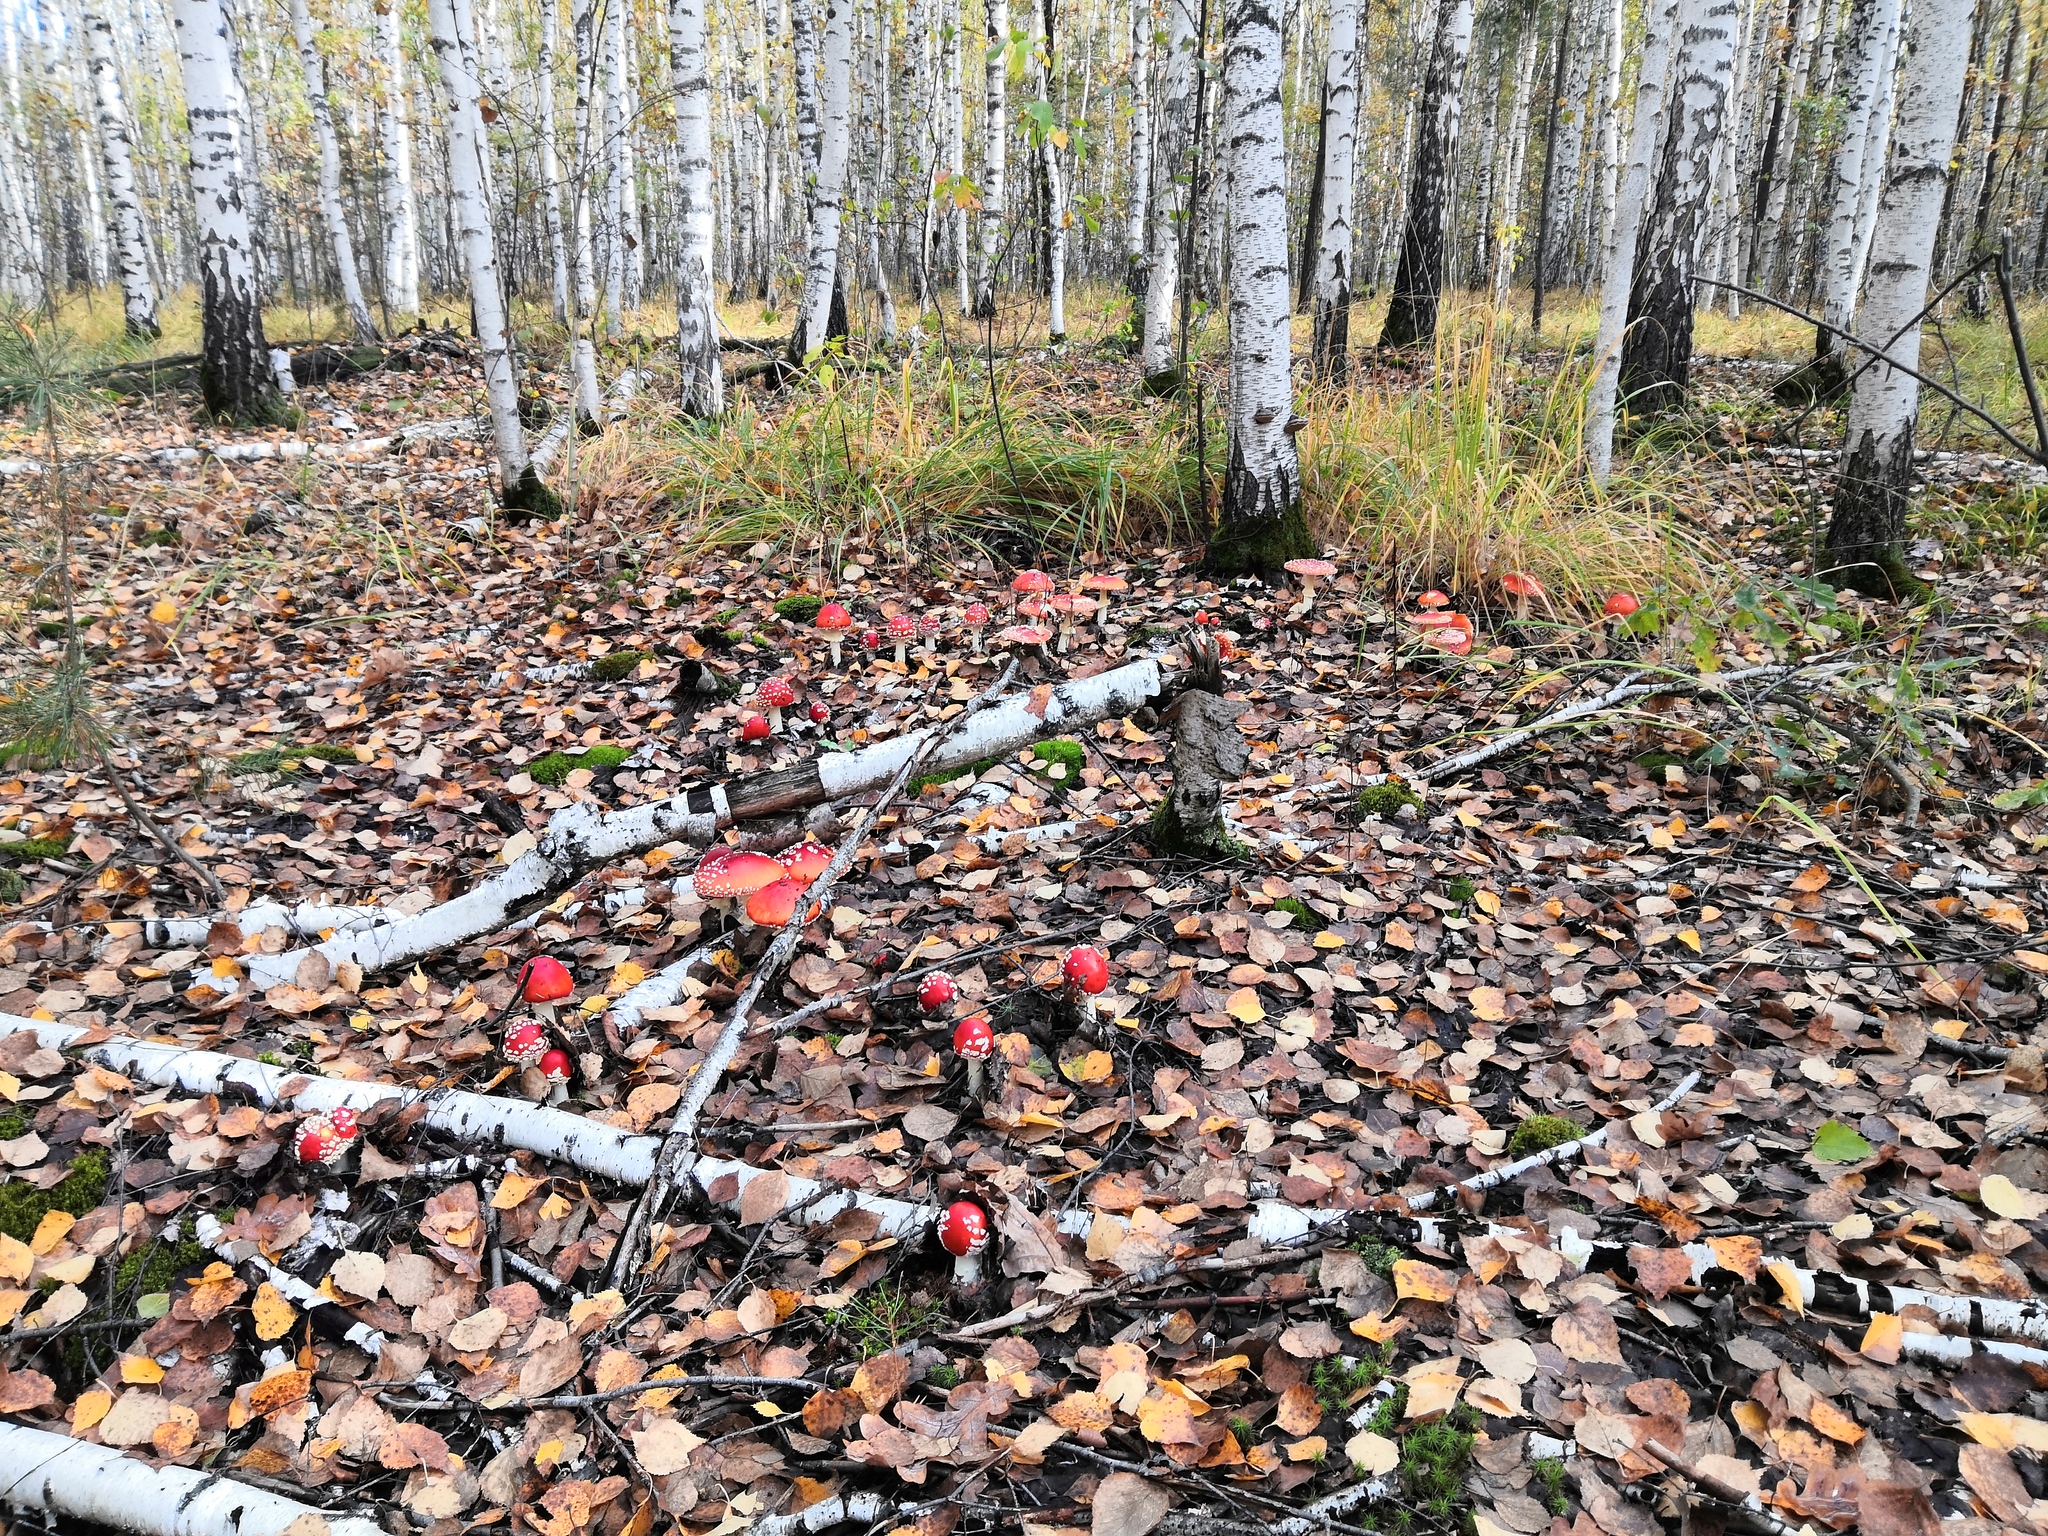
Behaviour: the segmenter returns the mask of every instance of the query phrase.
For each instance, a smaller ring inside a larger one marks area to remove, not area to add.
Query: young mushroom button
[[[814,627],[824,635],[831,652],[832,664],[835,670],[841,666],[841,645],[845,632],[852,626],[852,617],[849,610],[837,602],[827,602],[821,606],[814,620]]]
[[[522,995],[525,1002],[533,1006],[538,1016],[552,1023],[556,1016],[555,1004],[570,996],[575,988],[568,970],[551,956],[533,956],[524,965],[522,975]]]
[[[548,1036],[545,1028],[536,1020],[526,1019],[515,1023],[504,1035],[503,1056],[516,1067],[523,1069],[536,1065],[548,1046]]]
[[[942,971],[926,977],[918,989],[917,1000],[921,1009],[929,1015],[938,1013],[950,1005],[958,996],[958,986],[949,975]]]
[[[956,1055],[967,1063],[969,1094],[977,1098],[981,1096],[985,1062],[992,1056],[995,1046],[993,1033],[985,1017],[974,1015],[960,1021],[953,1034],[953,1050]]]
[[[568,1053],[556,1047],[544,1052],[539,1064],[541,1072],[549,1087],[549,1103],[557,1105],[566,1102],[568,1086],[572,1076],[572,1066]]]
[[[938,1224],[938,1236],[942,1247],[956,1259],[955,1277],[958,1282],[968,1284],[980,1280],[980,1256],[989,1239],[989,1224],[987,1214],[980,1205],[963,1199],[948,1206]]]
[[[1509,572],[1502,577],[1502,587],[1514,600],[1514,617],[1519,622],[1527,620],[1530,598],[1543,596],[1545,591],[1539,580],[1531,574],[1520,572]]]
[[[963,613],[963,622],[972,634],[973,652],[976,656],[983,654],[983,633],[991,620],[991,614],[986,605],[980,602],[976,602],[969,605]]]
[[[751,742],[768,739],[772,734],[772,727],[767,719],[759,715],[750,715],[742,724],[740,735],[742,742]]]
[[[771,732],[782,732],[783,725],[781,712],[783,708],[794,705],[796,698],[793,687],[785,678],[772,677],[762,683],[757,694],[758,701],[768,707]]]

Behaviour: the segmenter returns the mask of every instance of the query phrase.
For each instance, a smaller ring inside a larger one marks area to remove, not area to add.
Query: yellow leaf
[[[30,1247],[8,1234],[0,1233],[0,1280],[26,1280],[33,1268],[35,1256]]]
[[[1882,1364],[1897,1363],[1902,1348],[1903,1320],[1896,1314],[1874,1312],[1858,1349],[1865,1357]]]
[[[1420,1260],[1407,1259],[1396,1261],[1393,1267],[1397,1297],[1404,1299],[1412,1298],[1435,1302],[1448,1301],[1456,1294],[1456,1281],[1451,1275]]]
[[[1324,1436],[1316,1435],[1289,1444],[1286,1448],[1288,1459],[1294,1462],[1315,1461],[1324,1456],[1327,1450],[1327,1442]]]
[[[1502,988],[1490,986],[1474,987],[1468,996],[1469,1004],[1476,1018],[1486,1022],[1500,1022],[1506,1020],[1506,995]]]
[[[1501,898],[1490,890],[1483,889],[1476,892],[1473,899],[1475,905],[1484,913],[1489,916],[1497,915],[1501,908]]]
[[[2024,968],[2036,974],[2048,975],[2048,953],[2030,949],[2021,949],[2013,952],[2008,958]]]
[[[1397,1442],[1367,1429],[1354,1436],[1345,1444],[1346,1459],[1367,1476],[1377,1476],[1392,1471],[1400,1462],[1400,1448]]]
[[[1688,927],[1677,932],[1675,937],[1697,954],[1702,952],[1702,946],[1700,937],[1696,929]]]
[[[155,1359],[145,1356],[123,1356],[120,1361],[122,1383],[132,1385],[152,1385],[162,1381],[166,1373],[164,1368]]]
[[[152,622],[162,625],[173,623],[178,617],[179,613],[178,606],[167,598],[160,598],[154,603],[149,611],[149,617]]]
[[[502,1178],[499,1187],[490,1202],[492,1209],[508,1210],[517,1208],[534,1192],[549,1182],[543,1177],[532,1177],[515,1172],[507,1172]]]
[[[2012,1414],[1965,1413],[1958,1416],[1958,1423],[1976,1442],[1996,1450],[2005,1451],[2018,1447],[2041,1453],[2048,1450],[2048,1425],[2036,1419]]]
[[[74,1436],[82,1434],[97,1425],[112,1407],[113,1395],[107,1391],[96,1389],[81,1393],[74,1403],[72,1422],[72,1432]]]
[[[2035,1221],[2048,1213],[2048,1197],[2034,1191],[2018,1189],[2006,1175],[1994,1174],[1985,1177],[1980,1184],[1980,1199],[1986,1208],[1999,1216],[2018,1221]]]
[[[622,990],[635,985],[644,980],[647,973],[642,965],[629,960],[620,963],[612,972],[612,983]]]
[[[29,1245],[32,1253],[39,1258],[52,1252],[75,1224],[76,1218],[66,1211],[53,1210],[44,1214],[31,1237]]]
[[[276,1341],[290,1331],[297,1318],[297,1311],[279,1290],[266,1280],[259,1287],[251,1305],[258,1338],[264,1342]]]
[[[1350,1331],[1374,1343],[1384,1343],[1409,1326],[1409,1320],[1400,1318],[1388,1320],[1375,1310],[1350,1322]]]
[[[1106,1081],[1113,1074],[1115,1062],[1111,1053],[1103,1050],[1093,1050],[1061,1064],[1061,1074],[1071,1082],[1078,1084],[1088,1084]]]
[[[1796,1316],[1804,1318],[1804,1300],[1797,1269],[1790,1262],[1780,1261],[1765,1266],[1766,1272],[1777,1280],[1785,1303]]]
[[[1226,1004],[1225,1011],[1234,1019],[1247,1025],[1264,1021],[1266,1014],[1255,989],[1251,987],[1244,987],[1233,993]]]

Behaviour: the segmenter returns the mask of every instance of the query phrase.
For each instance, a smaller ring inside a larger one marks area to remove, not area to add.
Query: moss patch
[[[102,1148],[82,1150],[72,1161],[70,1174],[49,1190],[39,1190],[19,1179],[0,1186],[0,1232],[27,1243],[46,1214],[59,1209],[80,1218],[102,1203],[109,1177],[109,1156]]]
[[[1527,1117],[1519,1123],[1506,1144],[1506,1151],[1512,1156],[1524,1156],[1556,1147],[1578,1139],[1585,1134],[1584,1128],[1571,1119],[1560,1116],[1540,1114]]]
[[[634,673],[643,661],[651,659],[646,651],[628,649],[614,652],[590,662],[587,673],[593,680],[603,682],[615,682],[623,680]]]
[[[629,749],[607,745],[595,745],[575,755],[553,752],[526,765],[525,772],[536,783],[551,787],[560,787],[571,772],[578,768],[597,770],[619,767],[631,756]]]
[[[1170,794],[1158,803],[1150,820],[1150,829],[1153,842],[1160,851],[1172,856],[1194,859],[1239,859],[1249,857],[1252,851],[1244,844],[1222,832],[1212,839],[1185,826],[1175,810]]]
[[[823,605],[824,599],[818,595],[800,594],[786,597],[775,602],[773,608],[778,617],[799,624],[807,624],[813,621]]]
[[[164,527],[147,531],[134,541],[136,547],[180,547],[183,541],[176,528]]]
[[[1411,806],[1420,809],[1423,803],[1420,796],[1407,784],[1399,780],[1390,780],[1385,783],[1368,787],[1358,794],[1355,804],[1360,816],[1394,817],[1404,807]]]
[[[1399,1472],[1403,1489],[1409,1501],[1440,1521],[1449,1521],[1456,1512],[1464,1491],[1464,1476],[1476,1438],[1475,1416],[1470,1408],[1461,1407],[1448,1415],[1417,1427],[1402,1439]]]
[[[1050,739],[1033,744],[1027,770],[1044,781],[1066,787],[1074,786],[1085,760],[1085,750],[1080,743],[1069,739]],[[908,793],[915,795],[933,784],[947,784],[966,778],[978,777],[998,765],[1003,759],[985,758],[967,764],[919,776],[908,785]],[[1055,766],[1065,769],[1057,776],[1052,771]]]
[[[331,743],[325,743],[301,747],[288,744],[240,754],[229,760],[227,770],[232,777],[263,773],[290,776],[296,773],[298,764],[308,759],[331,763],[354,763],[358,761],[353,748]]]
[[[23,863],[64,856],[68,848],[67,842],[61,839],[32,837],[22,841],[0,844],[0,862],[13,863]]]
[[[1307,933],[1314,934],[1322,931],[1329,925],[1323,915],[1297,898],[1287,897],[1274,901],[1273,910],[1289,913],[1294,919],[1294,926]]]
[[[117,1293],[123,1296],[143,1296],[166,1293],[177,1275],[182,1271],[197,1265],[209,1257],[209,1251],[195,1240],[167,1244],[159,1242],[139,1247],[120,1262],[116,1275]]]

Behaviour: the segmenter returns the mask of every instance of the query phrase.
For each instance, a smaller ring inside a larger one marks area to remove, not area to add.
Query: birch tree
[[[340,154],[327,97],[325,61],[321,57],[307,0],[289,0],[292,26],[312,119],[318,156],[318,196],[341,287],[343,299],[357,342],[376,342],[377,331],[362,290],[342,197]]]
[[[1007,127],[1007,81],[1010,50],[1009,0],[985,0],[985,86],[983,132],[983,175],[981,187],[980,246],[973,311],[976,318],[989,319],[995,315],[995,280],[1002,253],[1005,204],[1005,170]]]
[[[1354,182],[1360,70],[1360,0],[1331,0],[1323,87],[1322,176],[1313,281],[1312,366],[1320,375],[1341,383],[1347,371]]]
[[[499,276],[495,238],[483,182],[484,139],[478,82],[464,48],[454,0],[428,0],[431,41],[447,101],[446,142],[451,204],[469,280],[471,304],[497,452],[502,500],[507,507],[546,517],[560,513],[560,501],[543,485],[529,461],[519,409],[517,373],[508,313]]]
[[[1044,180],[1047,234],[1046,246],[1049,341],[1056,347],[1066,340],[1065,286],[1068,237],[1067,189],[1059,152],[1068,137],[1052,104],[1056,77],[1056,29],[1055,0],[1038,0],[1041,23],[1038,73],[1043,117],[1033,125]]]
[[[1652,165],[1666,110],[1666,87],[1682,0],[1652,0],[1646,19],[1635,107],[1625,163],[1620,172],[1614,198],[1614,209],[1604,244],[1598,330],[1595,343],[1595,371],[1586,409],[1585,449],[1590,476],[1596,484],[1604,484],[1610,472],[1622,349],[1633,286],[1636,251],[1650,189]]]
[[[1152,396],[1176,393],[1182,381],[1174,335],[1174,319],[1181,275],[1182,247],[1189,229],[1191,174],[1188,164],[1194,141],[1193,96],[1199,41],[1194,7],[1199,0],[1165,0],[1166,42],[1158,77],[1158,127],[1161,174],[1155,216],[1149,221],[1146,282],[1141,341],[1142,388]]]
[[[570,261],[563,215],[560,160],[555,93],[555,74],[558,67],[559,37],[558,0],[540,0],[536,103],[536,146],[544,222],[550,260],[551,311],[557,320],[567,321],[570,316]]]
[[[1884,349],[1885,357],[1855,377],[1825,551],[1828,579],[1880,598],[1907,593],[1920,585],[1904,566],[1903,549],[1919,382],[1890,362],[1917,370],[1920,352],[1919,312],[1926,302],[1937,228],[1950,173],[1970,29],[1970,0],[1915,0],[1905,23],[1905,60],[1890,156],[1875,222],[1867,283],[1859,313],[1858,333]]]
[[[115,223],[117,262],[123,297],[125,330],[129,336],[154,338],[160,334],[155,291],[150,274],[149,247],[140,195],[136,184],[127,112],[113,48],[112,28],[102,11],[92,10],[83,15],[96,112],[95,121]]]
[[[1829,376],[1817,381],[1831,393],[1841,380],[1841,335],[1852,330],[1860,271],[1859,213],[1865,202],[1866,180],[1882,180],[1883,142],[1872,143],[1872,116],[1882,98],[1888,104],[1887,78],[1892,71],[1901,0],[1853,0],[1848,23],[1848,50],[1844,68],[1842,139],[1834,163],[1828,223],[1823,242],[1823,325],[1817,329],[1815,367]]]
[[[945,0],[946,60],[945,110],[946,165],[950,180],[947,220],[954,271],[956,308],[964,316],[971,312],[972,304],[967,198],[963,194],[966,168],[964,26],[960,0]]]
[[[380,77],[376,108],[376,124],[381,157],[380,208],[384,224],[383,267],[383,300],[389,312],[402,315],[418,314],[420,306],[420,283],[417,203],[414,180],[412,135],[407,113],[407,73],[398,0],[373,0],[373,44]],[[544,19],[549,6],[543,1]]]
[[[1417,111],[1416,138],[1399,263],[1392,289],[1389,310],[1379,341],[1380,347],[1401,347],[1434,338],[1445,271],[1444,250],[1450,188],[1458,144],[1463,86],[1473,38],[1474,0],[1437,0],[1435,32]]]
[[[824,0],[824,22],[819,42],[822,68],[818,100],[816,172],[811,187],[809,244],[804,286],[793,343],[793,361],[803,363],[820,353],[833,333],[834,298],[840,283],[839,260],[843,201],[849,149],[853,0]]]
[[[205,405],[218,418],[267,423],[282,420],[284,409],[263,326],[252,203],[252,169],[245,158],[246,130],[239,108],[240,92],[235,76],[234,41],[220,0],[174,0],[172,12],[184,85],[189,136],[189,174],[195,204],[202,331],[200,382]]]
[[[1224,86],[1231,158],[1228,208],[1230,369],[1227,460],[1219,522],[1207,552],[1207,568],[1217,576],[1252,571],[1275,574],[1287,560],[1315,554],[1303,507],[1292,410],[1290,331],[1292,312],[1285,171],[1282,30],[1273,0],[1228,0],[1224,15]]]
[[[723,406],[723,374],[713,271],[716,231],[713,206],[711,94],[704,0],[669,0],[668,13],[677,159],[677,218],[676,293],[681,408],[686,415],[704,420],[721,414]]]
[[[574,0],[575,88],[572,123],[575,172],[571,179],[570,294],[571,361],[575,418],[582,424],[598,423],[604,406],[596,366],[595,329],[599,322],[599,297],[592,172],[598,162],[599,148],[595,141],[600,109],[595,99],[598,86],[597,0]]]
[[[1151,54],[1155,28],[1151,0],[1130,0],[1128,75],[1131,105],[1129,182],[1126,218],[1127,286],[1133,298],[1140,301],[1147,288],[1147,267],[1151,246],[1148,227],[1152,165]]]
[[[1631,409],[1653,413],[1681,404],[1689,383],[1696,273],[1704,250],[1711,201],[1723,145],[1739,18],[1738,0],[1689,0],[1682,15],[1680,39],[1666,103],[1668,117],[1651,210],[1638,242],[1619,386]]]

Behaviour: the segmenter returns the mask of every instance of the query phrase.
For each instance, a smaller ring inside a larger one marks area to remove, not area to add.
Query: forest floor
[[[1970,440],[1933,460],[1912,554],[1937,596],[1913,608],[1834,598],[1806,570],[1827,424],[1796,426],[1745,359],[1703,365],[1696,412],[1637,441],[1630,480],[1604,508],[1569,501],[1545,447],[1554,361],[1484,358],[1340,464],[1344,433],[1415,386],[1381,372],[1321,408],[1324,534],[1342,573],[1322,590],[1206,583],[1173,534],[1201,487],[1173,463],[1058,518],[1056,484],[888,468],[931,459],[935,388],[955,387],[954,464],[991,426],[967,369],[935,386],[887,364],[828,401],[763,395],[711,444],[645,405],[577,453],[580,517],[540,528],[496,520],[486,448],[463,436],[348,457],[342,445],[479,408],[465,349],[429,336],[393,348],[409,364],[299,394],[320,458],[157,460],[160,449],[251,440],[194,426],[189,397],[89,401],[65,428],[97,457],[9,524],[15,724],[75,639],[115,761],[181,847],[227,889],[224,910],[139,828],[98,766],[18,764],[0,778],[0,1012],[86,1028],[64,1052],[0,1033],[0,1411],[17,1422],[258,1483],[339,1513],[398,1507],[420,1529],[735,1533],[807,1529],[1345,1531],[1637,1536],[1730,1524],[1966,1535],[2048,1527],[2048,1228],[2043,661],[2048,644],[2033,474]],[[1155,847],[1149,820],[1171,782],[1172,725],[1146,710],[909,795],[871,828],[698,1126],[704,1154],[747,1166],[681,1206],[623,1291],[606,1278],[638,1192],[525,1152],[471,1163],[410,1104],[372,1111],[342,1168],[299,1167],[291,1109],[149,1082],[80,1057],[98,1039],[141,1035],[360,1083],[544,1098],[500,1050],[528,957],[557,957],[577,984],[557,1028],[578,1066],[566,1111],[659,1137],[765,946],[693,896],[683,844],[604,864],[537,914],[386,974],[309,962],[284,985],[243,986],[249,960],[300,942],[232,915],[283,901],[426,910],[504,869],[578,801],[619,809],[892,736],[961,707],[999,676],[957,627],[965,602],[1007,610],[1011,569],[1041,555],[1060,583],[1113,570],[1131,590],[1064,655],[1017,657],[1032,689],[1155,655],[1181,669],[1201,614],[1232,638],[1223,676],[1250,762],[1225,799],[1245,856],[1192,862]],[[1011,421],[1118,459],[1129,360],[1084,349],[1002,368]],[[787,601],[829,588],[874,627],[900,611],[944,620],[903,664],[854,644],[838,669]],[[962,1284],[926,1228],[890,1236],[877,1201],[935,1206],[966,1195],[994,1217],[984,1279]],[[1632,681],[1653,687],[1458,775],[1431,765]],[[1469,656],[1421,645],[1413,598],[1438,583],[1478,627]],[[679,996],[622,1033],[609,1006],[643,978],[704,948]],[[986,1099],[971,1097],[949,1035],[974,1010],[999,1037]],[[1071,944],[1110,958],[1093,1032],[1058,988]],[[771,675],[798,685],[791,730],[756,745],[737,733]],[[1605,1140],[1486,1190],[1446,1186],[1595,1127]],[[1558,596],[1517,621],[1496,583],[1526,551]],[[321,1286],[320,1305],[294,1307],[253,1261],[260,1253]],[[959,989],[935,1016],[911,995],[934,965]],[[193,1240],[202,1213],[226,1224],[234,1268]],[[1625,630],[1595,616],[1623,584],[1645,605]],[[821,1225],[803,1180],[859,1196]],[[69,527],[72,629],[53,550]],[[733,695],[680,689],[702,662]],[[1511,548],[1476,520],[1513,513]]]

